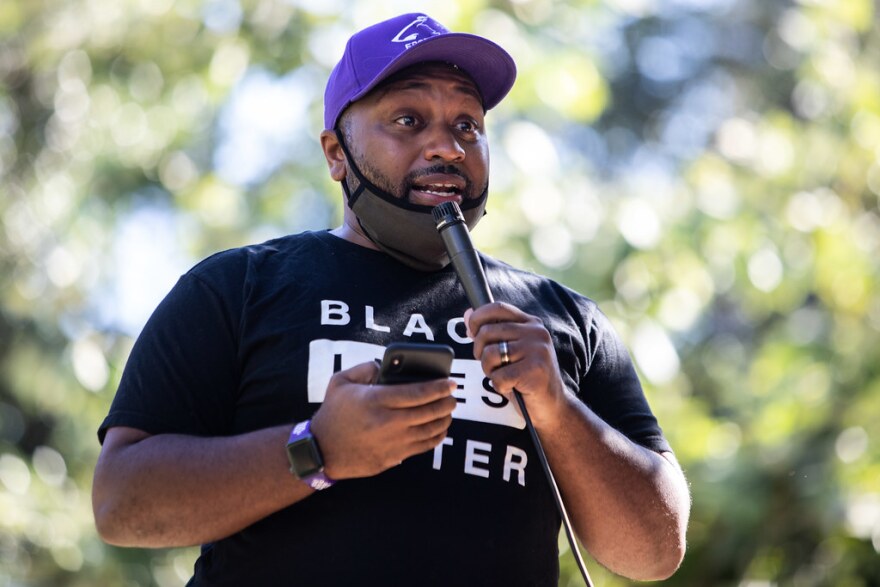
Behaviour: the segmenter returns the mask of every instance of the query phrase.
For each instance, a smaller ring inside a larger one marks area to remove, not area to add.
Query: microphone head
[[[441,231],[448,226],[452,224],[464,222],[464,217],[457,203],[453,201],[448,201],[440,204],[433,208],[432,213],[438,231]]]

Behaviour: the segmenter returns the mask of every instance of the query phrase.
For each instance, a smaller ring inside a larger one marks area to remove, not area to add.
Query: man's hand
[[[173,434],[154,435],[133,428],[115,427],[108,431],[96,469],[93,496],[96,523],[103,539],[111,544],[147,547],[183,546],[208,542],[223,538],[311,494],[309,487],[291,476],[283,446],[290,433],[291,423],[233,436],[208,438]],[[440,380],[417,384],[391,386],[371,385],[378,367],[367,362],[332,376],[324,404],[313,417],[312,429],[324,454],[328,476],[337,479],[374,475],[438,444],[445,437],[456,402],[451,393],[456,388],[453,380]]]
[[[406,458],[430,450],[442,442],[452,421],[451,413],[458,404],[452,394],[457,385],[450,378],[410,384],[383,385],[373,384],[379,367],[371,361],[337,373],[331,379],[322,405],[312,419],[311,429],[317,440],[323,454],[326,474],[333,479],[340,479],[372,476],[399,464]]]
[[[654,580],[669,577],[683,558],[689,505],[687,485],[681,470],[670,453],[659,454],[637,445],[612,428],[564,388],[550,334],[540,320],[508,304],[496,302],[465,313],[470,337],[474,338],[474,354],[497,391],[507,395],[515,389],[521,393],[544,448],[578,535],[584,545],[599,562],[616,573],[640,580]],[[509,363],[503,364],[500,342],[507,342]]]
[[[495,302],[464,313],[469,334],[474,340],[473,356],[481,362],[484,373],[490,378],[496,391],[510,397],[514,389],[520,392],[526,402],[530,417],[538,429],[558,421],[558,411],[563,407],[566,397],[551,337],[541,320],[503,302]],[[503,365],[500,342],[507,342],[509,363]]]

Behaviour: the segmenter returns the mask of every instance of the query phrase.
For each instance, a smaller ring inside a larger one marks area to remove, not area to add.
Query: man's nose
[[[440,159],[447,162],[460,162],[464,160],[465,156],[465,150],[459,142],[452,129],[438,126],[427,132],[427,141],[424,148],[424,156],[426,160],[430,160]]]

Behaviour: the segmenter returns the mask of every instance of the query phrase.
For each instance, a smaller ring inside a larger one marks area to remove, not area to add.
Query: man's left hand
[[[511,396],[514,389],[522,394],[533,422],[538,429],[557,421],[558,413],[564,406],[567,400],[550,334],[540,319],[503,302],[494,302],[473,310],[469,309],[464,316],[469,334],[474,341],[474,357],[481,361],[484,373],[490,378],[495,390],[513,400]],[[508,362],[504,363],[503,342],[507,342],[507,356]]]

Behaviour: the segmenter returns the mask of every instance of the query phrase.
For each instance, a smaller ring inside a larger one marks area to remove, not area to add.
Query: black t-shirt
[[[177,433],[201,436],[228,436],[309,418],[319,406],[332,373],[381,356],[385,345],[397,341],[448,343],[456,352],[452,375],[459,383],[453,423],[443,444],[375,477],[340,482],[262,520],[232,536],[203,547],[192,583],[200,585],[383,584],[458,585],[556,585],[558,574],[557,536],[561,522],[523,421],[515,405],[493,390],[473,355],[462,317],[469,304],[451,266],[434,274],[412,270],[380,252],[360,247],[325,232],[309,232],[216,254],[186,273],[156,310],[134,346],[109,413],[99,429],[100,440],[110,426],[130,426],[152,434]],[[599,416],[635,442],[656,451],[670,450],[646,401],[626,350],[594,302],[552,281],[481,256],[494,297],[541,318],[551,334],[565,385]]]

